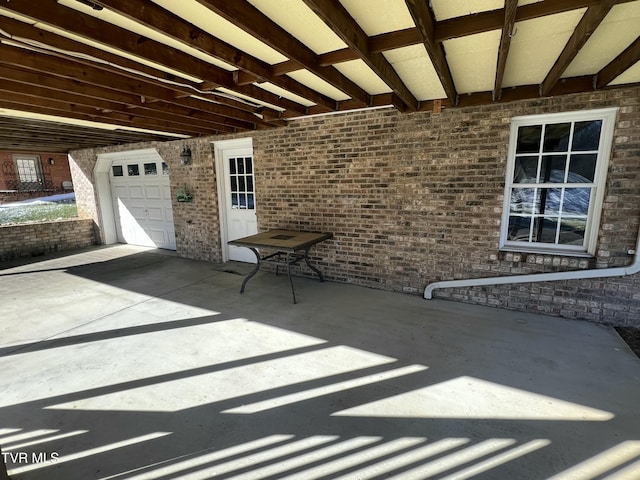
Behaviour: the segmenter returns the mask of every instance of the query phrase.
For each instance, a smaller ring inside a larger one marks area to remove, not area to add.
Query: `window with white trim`
[[[512,118],[500,246],[502,250],[573,255],[593,255],[595,251],[607,169],[611,147],[617,109],[604,109],[578,112]]]

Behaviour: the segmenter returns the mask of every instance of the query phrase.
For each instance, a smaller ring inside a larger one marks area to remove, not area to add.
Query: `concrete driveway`
[[[13,479],[56,480],[123,479],[427,479],[640,479],[640,362],[612,328],[583,322],[440,301],[295,277],[298,305],[293,305],[287,277],[261,271],[239,295],[242,276],[224,270],[241,270],[245,265],[220,266],[182,259],[165,252],[121,245],[94,249],[0,270],[1,330],[0,361],[0,442]]]

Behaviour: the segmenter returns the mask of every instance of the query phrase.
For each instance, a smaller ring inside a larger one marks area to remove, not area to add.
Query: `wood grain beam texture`
[[[457,105],[458,97],[451,73],[448,66],[442,44],[434,41],[434,17],[430,8],[424,0],[405,0],[406,4],[420,34],[421,40],[425,47],[448,99],[453,105]]]

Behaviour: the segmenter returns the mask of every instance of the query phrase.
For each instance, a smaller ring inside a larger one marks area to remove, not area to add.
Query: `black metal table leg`
[[[259,271],[261,262],[261,258],[260,254],[257,249],[252,247],[247,247],[255,254],[257,261],[255,269],[248,274],[243,281],[241,287],[240,291],[241,295],[244,292],[247,282]]]
[[[310,262],[310,260],[308,256],[309,251],[309,247],[304,250],[304,255],[303,257],[307,266],[312,270],[317,273],[318,276],[321,282],[324,282],[324,278],[320,270],[313,266]]]
[[[295,304],[297,303],[293,281],[291,275],[291,266],[293,261],[296,261],[289,258],[292,254],[295,260],[295,253],[287,253],[286,259],[287,267],[287,273],[291,287],[293,299],[293,303]]]

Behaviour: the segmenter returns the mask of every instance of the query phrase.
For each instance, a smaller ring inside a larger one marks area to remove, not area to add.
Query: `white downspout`
[[[640,232],[639,230],[636,243],[635,254],[632,262],[628,265],[623,267],[571,271],[520,275],[496,277],[490,277],[460,280],[455,280],[435,282],[430,284],[425,288],[424,295],[424,299],[432,299],[433,290],[444,288],[467,287],[490,285],[509,284],[537,282],[580,279],[601,278],[633,275],[640,272]]]

